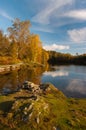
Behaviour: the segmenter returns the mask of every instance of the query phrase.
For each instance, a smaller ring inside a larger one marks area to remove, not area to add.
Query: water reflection
[[[54,67],[55,69],[54,71],[44,72],[43,76],[42,77],[42,82],[51,82],[53,84],[62,91],[63,91],[64,94],[69,97],[84,97],[82,98],[86,97],[86,66],[76,66],[70,65],[72,66],[58,66]]]
[[[28,80],[37,84],[39,84],[41,81],[41,76],[44,71],[44,67],[43,69],[40,67],[36,68],[38,67],[31,69],[30,69],[26,67],[22,67],[21,69],[17,71],[18,70],[9,73],[7,74],[3,74],[5,75],[1,74],[0,77],[0,90],[2,90],[2,88],[7,88],[15,90],[17,86],[21,86],[24,81],[27,80]]]
[[[69,85],[66,87],[66,90],[73,93],[76,92],[80,94],[85,95],[86,93],[86,89],[85,84],[86,86],[86,81],[74,79],[75,80],[70,81]]]
[[[22,67],[20,70],[14,71],[10,73],[2,75],[0,75],[0,90],[4,89],[2,88],[6,88],[6,90],[12,89],[10,90],[15,90],[17,86],[21,86],[24,81],[27,80],[28,80],[37,84],[41,83],[50,82],[56,86],[56,87],[62,91],[63,91],[64,94],[69,97],[86,97],[86,67],[84,66],[57,66],[51,69],[49,67],[45,68],[39,67],[35,67],[31,69],[27,67]]]
[[[16,85],[18,81],[18,72],[17,71],[13,71],[13,72],[3,75],[0,75],[0,89],[4,88],[2,87],[7,87],[11,89],[15,88]]]
[[[44,72],[44,74],[42,75],[47,76],[55,77],[60,76],[58,77],[63,76],[68,76],[70,74],[66,71],[59,71],[47,72],[48,71]]]

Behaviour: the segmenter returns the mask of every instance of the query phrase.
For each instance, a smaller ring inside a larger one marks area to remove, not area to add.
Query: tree
[[[42,49],[42,64],[47,64],[47,63],[49,59],[49,54],[46,50]]]
[[[30,60],[34,62],[38,62],[41,63],[42,59],[42,44],[38,35],[33,35],[35,34],[31,35],[31,39],[29,44],[28,47],[29,45],[28,52],[28,56]]]
[[[9,51],[9,56],[11,56],[15,61],[18,57],[18,46],[16,42],[14,41],[13,40],[10,44]]]
[[[14,40],[19,43],[23,43],[21,42],[26,43],[27,43],[28,39],[30,35],[29,27],[31,26],[30,21],[29,20],[25,21],[20,21],[17,17],[13,22],[12,27],[9,27],[8,30],[10,38],[10,39]]]
[[[1,56],[5,56],[8,55],[9,49],[8,51],[9,47],[9,42],[8,38],[4,35],[3,36],[3,32],[4,31],[0,30],[0,54]]]
[[[26,50],[26,43],[27,45],[30,41],[30,33],[29,28],[31,25],[30,21],[29,20],[25,21],[20,21],[17,17],[13,22],[12,27],[10,27],[8,28],[9,36],[10,40],[12,40],[16,42],[17,42],[18,46],[18,56],[21,60],[23,58]]]

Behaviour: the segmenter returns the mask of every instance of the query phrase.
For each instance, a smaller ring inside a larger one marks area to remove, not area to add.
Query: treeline
[[[42,46],[42,42],[40,41],[40,37],[36,34],[31,34],[30,31],[31,24],[29,20],[25,21],[21,21],[17,18],[12,22],[12,26],[7,29],[7,33],[8,34],[4,35],[3,31],[0,30],[0,64],[12,64],[17,63],[23,61],[23,62],[34,63],[46,64],[48,60],[48,63],[52,65],[65,64],[77,64],[86,65],[86,54],[73,56],[74,55],[68,54],[60,53],[53,51],[48,51],[44,50]]]
[[[25,21],[20,21],[20,20],[16,18],[12,23],[12,27],[9,27],[7,30],[8,33],[5,36],[3,32],[3,31],[0,30],[0,64],[7,64],[19,62],[23,60],[23,61],[30,62],[35,62],[42,63],[42,64],[47,61],[48,57],[48,55],[47,51],[43,50],[41,41],[40,40],[39,36],[35,34],[31,34],[30,31],[31,24],[29,20]]]
[[[78,55],[72,55],[68,53],[66,54],[53,51],[48,51],[49,57],[48,63],[52,65],[56,65],[65,64],[71,64],[82,65],[86,65],[86,54]]]

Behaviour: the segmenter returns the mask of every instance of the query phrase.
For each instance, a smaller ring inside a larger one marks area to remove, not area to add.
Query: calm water
[[[57,67],[53,67],[56,69],[53,71],[44,72],[42,76],[42,82],[51,82],[53,84],[62,91],[63,91],[64,94],[69,97],[81,97],[85,98],[84,97],[86,98],[86,66],[61,66]]]
[[[76,66],[73,65],[69,66],[56,66],[51,69],[45,68],[47,69],[42,69],[41,67],[32,69],[31,70],[28,68],[23,68],[17,71],[14,71],[10,73],[6,74],[0,75],[0,91],[3,91],[5,89],[12,90],[14,90],[18,87],[16,86],[21,86],[24,81],[27,80],[31,81],[37,84],[42,83],[51,82],[53,84],[65,94],[66,96],[71,97],[76,97],[80,98],[79,97],[83,98],[85,97],[86,99],[86,66]]]

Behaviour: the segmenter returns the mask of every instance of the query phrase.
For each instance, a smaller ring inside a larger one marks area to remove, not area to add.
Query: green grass
[[[86,130],[86,99],[82,99],[66,98],[64,94],[60,91],[53,87],[55,86],[51,85],[50,86],[50,90],[49,90],[45,93],[40,94],[42,95],[38,95],[38,100],[32,100],[26,97],[31,96],[31,94],[23,90],[23,91],[8,95],[9,96],[0,96],[0,130],[8,130],[9,127],[9,130],[13,129],[13,130],[17,129],[18,130],[53,130],[53,127],[56,127],[60,129],[61,130]],[[26,118],[28,119],[26,122],[22,121],[22,118]],[[30,114],[32,116],[29,118]],[[34,105],[31,106],[31,103],[32,104]],[[30,105],[31,107],[29,110]],[[24,98],[22,97],[25,97],[27,98]],[[21,97],[21,98],[17,98],[20,97]],[[25,114],[26,111],[26,116]],[[38,123],[37,121],[38,119]]]

